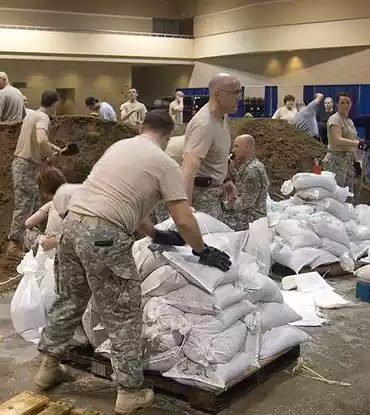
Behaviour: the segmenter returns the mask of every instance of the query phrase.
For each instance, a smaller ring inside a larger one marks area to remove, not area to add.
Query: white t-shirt
[[[297,110],[296,108],[292,108],[292,110],[290,110],[286,107],[285,106],[277,109],[272,117],[272,119],[279,119],[288,121],[292,121],[296,114],[297,114]]]
[[[105,102],[101,102],[100,104],[99,115],[100,118],[106,121],[117,121],[117,117],[115,112],[113,108],[109,103]]]

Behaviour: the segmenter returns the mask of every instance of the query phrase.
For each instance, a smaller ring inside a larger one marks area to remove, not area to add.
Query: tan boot
[[[154,400],[154,392],[150,389],[137,389],[139,390],[125,391],[121,390],[118,392],[115,409],[115,413],[119,415],[129,415],[133,413],[137,410],[141,408],[145,408],[149,407],[153,404]]]
[[[66,367],[60,364],[60,359],[56,357],[49,355],[44,355],[41,360],[41,364],[38,372],[35,377],[34,382],[39,389],[45,390],[53,387],[65,381],[70,381],[74,379],[68,372]]]
[[[10,241],[8,245],[6,253],[7,259],[12,260],[16,260],[20,261],[23,259],[24,255],[24,253],[22,249],[20,244],[14,241]]]

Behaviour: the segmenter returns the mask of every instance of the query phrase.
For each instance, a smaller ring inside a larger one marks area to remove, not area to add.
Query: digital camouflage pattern
[[[337,184],[342,187],[348,186],[350,191],[353,192],[354,173],[353,164],[355,160],[354,157],[354,153],[350,152],[331,151],[324,157],[323,164],[324,170],[329,171],[336,174],[336,178]]]
[[[14,208],[11,226],[8,238],[13,241],[21,243],[23,242],[24,234],[26,229],[25,224],[26,219],[34,213],[40,206],[39,190],[36,180],[39,169],[38,165],[28,160],[23,159],[19,157],[15,157],[12,163],[12,178],[14,193]]]
[[[202,187],[194,186],[192,206],[198,212],[202,212],[210,215],[219,220],[222,220],[222,208],[221,201],[223,193],[223,186],[211,187]]]
[[[55,274],[56,292],[56,300],[47,317],[47,322],[38,348],[42,352],[61,357],[67,352],[68,343],[80,321],[92,294],[102,322],[112,343],[111,358],[115,381],[120,389],[137,388],[143,383],[141,334],[142,330],[140,279],[132,255],[133,237],[125,233],[113,225],[94,217],[81,216],[70,212],[62,224],[62,235],[59,247],[59,260],[56,264],[58,269]]]
[[[252,157],[244,163],[240,165],[232,163],[229,168],[229,176],[233,178],[239,194],[235,201],[231,201],[224,204],[224,210],[223,219],[225,223],[233,229],[237,231],[248,229],[249,224],[262,217],[267,216],[267,207],[266,202],[268,194],[269,181],[265,167],[256,157]]]
[[[160,223],[166,220],[170,217],[170,215],[166,206],[165,201],[164,203],[163,201],[159,203],[155,209],[155,214],[157,223]]]

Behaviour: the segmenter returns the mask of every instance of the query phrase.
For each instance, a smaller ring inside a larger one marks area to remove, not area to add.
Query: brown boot
[[[14,241],[10,241],[8,245],[6,253],[7,259],[12,260],[16,260],[20,261],[23,259],[24,255],[24,253],[21,246],[18,242]]]
[[[35,377],[34,382],[36,386],[43,390],[49,389],[65,381],[70,381],[74,379],[68,372],[66,367],[60,364],[60,359],[56,357],[49,355],[44,355],[41,360],[41,364],[38,372]]]
[[[154,401],[154,392],[150,389],[138,389],[136,390],[127,390],[125,391],[121,390],[118,392],[115,409],[115,413],[119,415],[129,415],[133,413],[138,409],[150,407]]]

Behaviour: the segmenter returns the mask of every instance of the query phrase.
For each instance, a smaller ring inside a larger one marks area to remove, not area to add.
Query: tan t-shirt
[[[183,122],[183,104],[178,102],[175,100],[171,102],[169,108],[169,112],[176,126],[179,125],[181,125]]]
[[[278,119],[285,120],[290,122],[293,121],[294,118],[297,113],[297,109],[296,108],[292,108],[290,111],[287,107],[283,106],[285,107],[281,107],[276,110],[272,117],[272,119]]]
[[[174,160],[180,165],[182,164],[183,158],[183,151],[185,139],[185,135],[181,135],[183,136],[177,136],[171,137],[165,152],[168,156]]]
[[[207,103],[192,119],[189,123],[186,129],[185,136],[184,154],[190,152],[195,153],[201,160],[200,168],[196,176],[208,177],[212,178],[214,184],[222,184],[226,176],[228,168],[228,160],[231,144],[231,138],[226,115],[223,120],[217,120],[210,112]]]
[[[333,144],[333,138],[330,129],[331,126],[338,126],[341,130],[341,134],[342,138],[345,138],[351,140],[357,140],[357,131],[354,124],[352,120],[347,117],[342,116],[338,113],[336,113],[329,117],[327,124],[328,146],[328,150],[337,151],[348,152],[348,150],[344,150],[339,148],[336,148]]]
[[[106,220],[116,225],[128,233],[133,233],[142,219],[146,218],[162,199],[166,202],[187,199],[184,187],[180,166],[166,154],[154,140],[141,136],[119,141],[111,146],[94,166],[90,174],[83,184],[81,190],[72,197],[69,206],[69,210],[79,214],[95,216]]]
[[[37,110],[28,114],[23,121],[20,133],[14,155],[33,162],[37,164],[41,163],[42,152],[41,147],[36,138],[36,129],[43,129],[47,132],[49,128],[50,121],[48,115],[41,111]]]
[[[144,120],[147,110],[144,104],[138,101],[137,101],[133,103],[129,101],[127,101],[121,105],[120,110],[121,114],[121,118],[131,111],[131,110],[136,109],[136,112],[132,113],[131,116],[124,122],[134,125],[136,125]]]
[[[57,211],[52,200],[42,206],[40,210],[46,213],[48,218],[45,233],[54,232],[59,233],[62,221],[62,220]]]
[[[0,90],[0,121],[21,121],[26,115],[26,110],[23,95],[20,90],[10,85],[9,85],[4,88]]]

